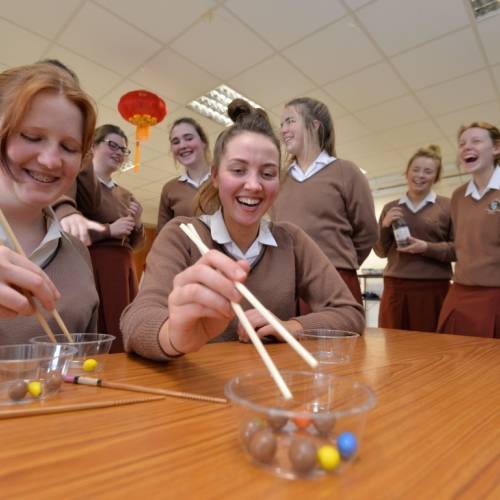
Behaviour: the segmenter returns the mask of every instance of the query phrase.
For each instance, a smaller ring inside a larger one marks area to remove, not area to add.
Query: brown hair
[[[62,95],[75,105],[81,112],[83,121],[82,144],[82,164],[90,150],[96,121],[96,110],[95,105],[91,99],[80,87],[77,81],[72,77],[68,71],[53,64],[43,63],[35,63],[35,64],[13,68],[0,73],[0,167],[10,175],[12,175],[7,154],[7,141],[20,125],[34,98],[41,92],[47,91]]]
[[[246,132],[250,132],[259,134],[269,138],[276,147],[279,157],[279,164],[281,161],[281,156],[280,143],[273,129],[266,112],[262,109],[253,107],[246,101],[242,99],[235,99],[228,105],[228,115],[233,120],[234,124],[221,132],[216,141],[214,148],[214,156],[212,165],[212,169],[218,170],[223,156],[229,143],[236,137],[241,134]],[[201,188],[194,202],[195,214],[210,214],[215,212],[220,206],[220,201],[217,188],[210,182],[206,182]]]
[[[330,156],[335,156],[335,134],[333,122],[328,107],[323,103],[315,99],[307,97],[299,97],[292,100],[285,104],[285,107],[293,107],[303,118],[306,129],[309,132],[311,139],[316,140],[321,150],[325,150]],[[319,126],[316,130],[314,122],[319,122]],[[291,156],[289,163],[296,159]]]
[[[204,155],[207,164],[210,164],[211,160],[209,140],[204,130],[198,122],[194,119],[190,117],[181,117],[174,121],[170,128],[169,135],[169,140],[171,140],[172,133],[175,127],[179,125],[184,123],[189,125],[193,127],[206,147]]]
[[[457,139],[460,140],[461,135],[467,130],[471,128],[480,128],[488,131],[489,134],[492,141],[495,146],[500,146],[500,130],[495,126],[487,122],[476,121],[471,123],[468,125],[464,125],[459,128],[457,136]],[[494,158],[495,162],[500,164],[500,152]]]
[[[434,182],[438,182],[440,180],[442,169],[442,161],[441,150],[438,145],[432,144],[426,147],[422,147],[417,150],[408,161],[406,169],[406,175],[408,173],[410,166],[415,159],[421,157],[429,158],[435,160],[437,164],[437,168],[436,175]]]
[[[95,130],[93,140],[93,144],[95,145],[99,144],[105,140],[108,135],[113,134],[118,135],[123,138],[128,147],[128,139],[124,131],[118,126],[111,124],[106,124],[99,127]]]

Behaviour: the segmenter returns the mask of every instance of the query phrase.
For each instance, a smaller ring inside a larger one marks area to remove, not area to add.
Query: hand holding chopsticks
[[[39,306],[29,291],[23,290],[22,292],[26,297],[35,313],[36,317],[44,331],[52,342],[56,342],[53,332],[42,314]],[[18,254],[25,258],[26,256],[22,247],[21,246],[1,209],[0,210],[0,222],[5,231],[12,242]],[[73,340],[63,321],[56,309],[51,312],[61,330],[71,343]]]
[[[315,368],[318,363],[314,358],[286,329],[278,319],[260,303],[256,297],[241,283],[235,281],[234,285],[239,292],[253,305],[269,323],[281,336],[311,367]],[[262,343],[259,337],[246,317],[243,310],[239,304],[231,302],[231,306],[239,320],[242,324],[265,364],[282,393],[286,399],[291,399],[292,395],[276,367],[269,356]],[[197,247],[202,255],[208,252],[209,250],[200,238],[192,224],[187,225],[181,224],[181,228]]]

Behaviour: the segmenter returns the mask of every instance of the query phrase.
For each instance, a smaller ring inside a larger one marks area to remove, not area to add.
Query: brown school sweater
[[[116,185],[110,188],[99,182],[93,171],[86,166],[78,176],[76,184],[76,195],[74,186],[67,194],[59,199],[53,206],[57,215],[60,220],[66,216],[76,213],[80,213],[87,218],[107,226],[105,232],[91,231],[90,234],[93,244],[100,245],[124,246],[134,250],[141,247],[144,241],[144,229],[142,225],[134,230],[127,238],[111,238],[109,230],[109,224],[129,214],[128,209],[130,203],[134,198],[131,192],[120,186]]]
[[[252,267],[245,284],[260,301],[281,320],[297,319],[305,329],[324,328],[364,332],[364,319],[362,307],[356,302],[336,270],[314,242],[300,228],[288,223],[271,224],[271,230],[279,247],[264,246],[263,251]],[[160,329],[168,317],[168,297],[173,287],[173,280],[176,274],[193,264],[201,257],[196,247],[179,228],[179,224],[192,222],[200,236],[208,247],[224,251],[222,247],[212,241],[209,228],[196,218],[179,217],[169,222],[158,236],[148,257],[144,279],[139,293],[131,305],[126,308],[121,319],[121,327],[126,351],[133,351],[145,357],[159,360],[167,358],[159,346],[158,337]],[[237,340],[237,323],[234,319],[215,341]],[[297,301],[299,297],[309,304],[313,312],[297,317]],[[244,300],[241,305],[245,310],[252,307]]]
[[[43,268],[44,271],[54,283],[61,295],[56,307],[70,332],[77,333],[93,333],[97,331],[98,296],[96,291],[92,269],[88,252],[84,245],[78,240],[64,233],[55,255]],[[30,338],[44,335],[44,332],[35,317],[18,316],[12,319],[0,319],[0,344],[12,344],[29,343]],[[42,309],[44,315],[54,333],[62,333],[51,315]]]
[[[479,200],[475,200],[470,196],[464,197],[467,185],[463,185],[454,191],[451,201],[451,213],[455,234],[455,244],[457,259],[455,270],[454,281],[462,285],[492,287],[500,287],[500,190],[490,190]]]
[[[384,270],[384,276],[406,279],[449,280],[452,274],[451,263],[455,257],[449,199],[438,195],[435,203],[429,203],[417,213],[413,213],[405,204],[398,205],[399,200],[392,201],[384,206],[379,220],[380,236],[374,247],[375,253],[382,258],[387,257],[387,264]],[[414,237],[428,242],[428,250],[422,254],[411,254],[398,251],[394,237],[392,227],[382,228],[382,222],[388,210],[396,206],[400,207],[403,213],[411,234]]]
[[[271,212],[274,221],[290,221],[302,228],[320,247],[337,269],[358,269],[370,252],[378,237],[378,228],[375,216],[373,198],[366,178],[354,163],[344,160],[338,159],[302,183],[297,181],[288,173],[281,185],[279,196]]]
[[[178,216],[185,216],[190,217],[194,215],[193,205],[193,201],[199,189],[187,182],[181,181],[177,178],[166,183],[163,188],[161,193],[158,217],[157,230],[158,234],[163,226],[172,219]]]

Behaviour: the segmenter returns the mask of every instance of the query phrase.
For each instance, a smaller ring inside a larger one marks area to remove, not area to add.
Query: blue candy
[[[353,433],[349,432],[343,432],[338,435],[336,442],[337,442],[337,447],[341,455],[342,459],[348,459],[355,455],[357,448],[357,439]]]

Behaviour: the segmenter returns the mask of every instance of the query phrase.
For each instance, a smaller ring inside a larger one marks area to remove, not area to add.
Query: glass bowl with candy
[[[25,344],[0,346],[0,405],[6,405],[31,402],[45,399],[59,392],[64,376],[68,370],[72,359],[76,352],[76,348],[67,345],[50,344]]]
[[[376,397],[370,388],[350,377],[340,377],[320,372],[281,371],[283,378],[293,395],[292,400],[285,400],[277,386],[267,372],[252,372],[237,376],[228,381],[225,387],[225,394],[234,407],[238,425],[238,434],[244,452],[254,464],[280,477],[291,479],[303,478],[308,479],[343,471],[359,454],[367,411],[374,406]]]
[[[105,364],[105,354],[109,353],[112,343],[116,337],[108,334],[90,333],[72,333],[73,342],[70,342],[63,334],[55,335],[57,343],[74,347],[76,352],[71,362],[67,375],[70,376],[79,376],[84,375],[91,376],[102,371]],[[51,341],[45,336],[30,338],[30,342],[36,344],[46,344]]]

